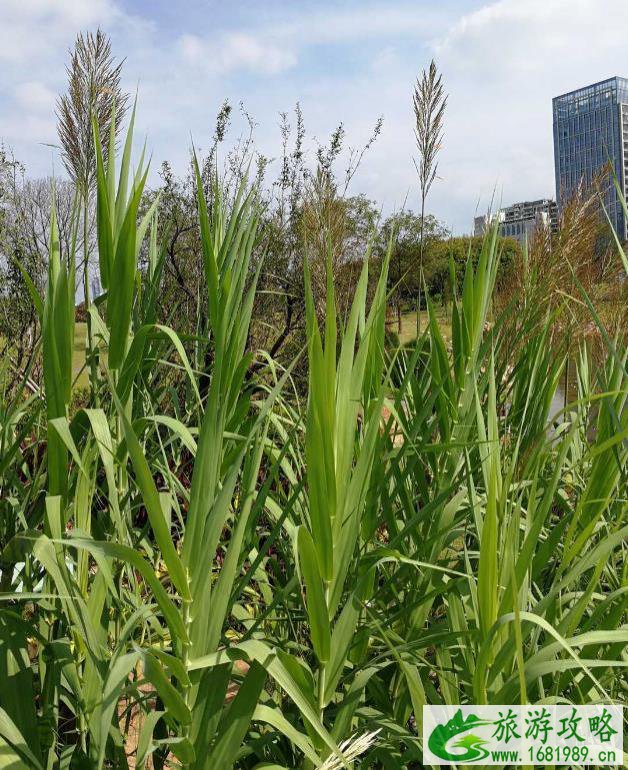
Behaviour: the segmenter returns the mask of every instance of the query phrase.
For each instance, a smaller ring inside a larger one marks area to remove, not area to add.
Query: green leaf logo
[[[439,724],[432,732],[428,741],[429,750],[437,756],[445,760],[463,763],[477,762],[486,758],[490,753],[482,747],[487,741],[472,733],[463,736],[451,744],[452,739],[479,726],[492,724],[491,720],[482,720],[471,713],[465,720],[460,709],[458,710],[452,719],[443,725]],[[464,749],[464,751],[453,751],[449,749]]]

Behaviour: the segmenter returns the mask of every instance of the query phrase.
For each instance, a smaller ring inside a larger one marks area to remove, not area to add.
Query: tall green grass
[[[450,348],[443,339],[432,307],[427,328],[411,350],[386,348],[387,256],[379,266],[373,300],[367,304],[368,257],[346,319],[340,320],[329,265],[324,298],[315,297],[306,268],[308,390],[299,394],[287,370],[261,354],[251,379],[253,356],[247,345],[257,278],[251,257],[258,238],[257,194],[244,183],[230,205],[216,180],[209,207],[197,169],[199,219],[208,324],[195,341],[156,321],[163,252],[155,236],[158,205],[137,220],[147,169],[130,172],[132,121],[118,170],[112,139],[106,166],[97,134],[99,258],[104,297],[90,308],[93,336],[90,406],[71,416],[74,256],[59,253],[54,237],[46,295],[32,296],[43,321],[44,394],[4,394],[0,416],[1,566],[0,626],[0,766],[10,768],[184,767],[199,770],[341,767],[396,768],[421,766],[421,709],[424,704],[625,701],[627,577],[626,548],[627,371],[625,351],[600,328],[607,343],[606,360],[595,368],[583,348],[578,365],[578,398],[553,426],[549,411],[565,361],[548,346],[548,325],[532,324],[515,355],[493,300],[499,258],[497,231],[488,234],[477,267],[469,260],[462,290],[452,303]],[[146,250],[148,269],[137,267],[141,248]]]

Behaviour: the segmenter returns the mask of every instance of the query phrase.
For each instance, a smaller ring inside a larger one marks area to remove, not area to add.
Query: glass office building
[[[617,77],[553,98],[553,121],[556,191],[559,209],[563,207],[582,180],[587,184],[610,162],[625,196],[628,176],[628,79]],[[620,238],[628,239],[627,222],[614,186],[611,180],[604,185],[604,202],[610,218]]]

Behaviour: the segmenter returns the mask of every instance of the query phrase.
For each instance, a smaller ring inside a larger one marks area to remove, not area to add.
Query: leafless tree
[[[20,378],[26,369],[30,369],[32,379],[37,381],[39,373],[39,362],[35,354],[40,332],[39,319],[23,281],[21,268],[25,269],[40,293],[44,292],[49,253],[50,235],[50,212],[54,193],[62,254],[69,254],[75,223],[75,188],[72,182],[47,178],[27,179],[23,166],[9,154],[0,150],[0,358],[9,361],[11,372],[9,387]]]
[[[73,184],[66,180],[48,178],[29,178],[20,172],[13,180],[10,196],[7,201],[7,217],[8,233],[15,253],[33,268],[31,276],[37,285],[43,287],[48,262],[50,242],[50,213],[54,194],[61,253],[66,256],[70,253],[75,236],[77,249],[82,248],[82,233],[74,234],[76,189]],[[88,248],[92,248],[95,242],[94,223],[90,216],[90,226],[87,234],[90,241]]]

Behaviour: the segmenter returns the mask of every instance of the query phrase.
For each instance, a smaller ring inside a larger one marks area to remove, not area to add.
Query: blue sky
[[[476,210],[485,211],[495,190],[503,202],[554,195],[551,119],[551,96],[615,74],[628,75],[628,2],[624,0],[467,0],[366,0],[362,2],[265,0],[221,3],[210,0],[1,0],[0,5],[0,140],[11,147],[33,176],[62,171],[57,152],[45,145],[56,142],[54,107],[56,94],[64,88],[67,52],[78,30],[101,27],[110,34],[116,55],[125,57],[124,82],[129,91],[139,87],[138,135],[146,135],[155,170],[165,158],[182,172],[188,159],[190,136],[201,146],[208,143],[217,110],[226,97],[236,106],[241,99],[257,124],[255,140],[260,151],[273,158],[279,153],[278,114],[301,102],[309,137],[323,141],[341,120],[345,126],[349,145],[358,146],[366,140],[379,114],[384,116],[383,132],[352,182],[352,192],[365,192],[388,212],[404,204],[416,208],[417,191],[412,126],[411,91],[416,74],[434,57],[443,71],[449,100],[442,164],[427,208],[456,232],[469,231]],[[234,135],[243,128],[235,120]]]

